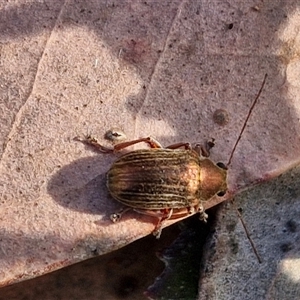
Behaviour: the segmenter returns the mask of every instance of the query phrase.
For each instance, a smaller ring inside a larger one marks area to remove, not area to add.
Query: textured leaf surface
[[[183,141],[201,142],[214,137],[217,143],[212,152],[211,160],[227,162],[236,139],[264,77],[268,72],[268,80],[239,145],[229,170],[229,186],[232,193],[278,175],[297,164],[300,158],[299,115],[300,108],[299,91],[299,16],[297,12],[297,1],[273,1],[255,6],[252,1],[211,2],[205,1],[140,2],[78,1],[37,1],[0,3],[1,51],[0,120],[1,150],[0,171],[1,209],[0,214],[1,242],[0,280],[2,285],[39,275],[90,257],[96,252],[102,254],[114,250],[150,233],[154,227],[152,218],[129,212],[117,225],[110,222],[109,215],[121,206],[110,198],[105,187],[105,174],[113,160],[113,156],[96,154],[80,143],[73,141],[74,137],[92,134],[102,143],[109,146],[103,135],[109,129],[119,126],[126,134],[128,139],[153,135],[164,145]],[[223,109],[228,115],[228,121],[222,127],[213,116],[216,109]],[[216,202],[209,202],[206,207],[214,206]]]

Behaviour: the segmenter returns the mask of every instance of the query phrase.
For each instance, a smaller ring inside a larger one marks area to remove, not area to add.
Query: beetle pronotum
[[[86,142],[95,147],[100,151],[106,153],[116,152],[135,144],[144,142],[150,146],[150,149],[142,149],[133,151],[125,154],[116,160],[112,165],[107,174],[107,187],[112,197],[128,207],[121,212],[112,214],[110,219],[114,222],[118,221],[121,217],[123,213],[131,209],[140,213],[157,217],[158,221],[153,232],[158,239],[162,229],[163,221],[170,219],[181,218],[186,215],[196,212],[200,212],[200,219],[205,221],[207,217],[203,207],[202,203],[209,200],[216,195],[223,197],[227,190],[227,169],[231,161],[237,145],[247,124],[248,120],[264,86],[267,75],[265,75],[262,85],[255,99],[252,104],[246,119],[231,153],[227,166],[222,163],[216,164],[209,159],[209,149],[204,148],[198,144],[193,148],[189,143],[178,143],[164,148],[155,140],[149,137],[121,143],[116,145],[111,149],[100,145],[94,138],[88,137]],[[209,148],[213,147],[213,142],[208,144]]]

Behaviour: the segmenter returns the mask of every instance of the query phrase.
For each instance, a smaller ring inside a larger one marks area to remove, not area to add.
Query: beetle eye
[[[218,162],[216,165],[221,168],[225,170],[228,170],[227,166],[223,163],[222,162]]]
[[[226,191],[221,191],[217,193],[217,196],[222,197],[226,194]]]

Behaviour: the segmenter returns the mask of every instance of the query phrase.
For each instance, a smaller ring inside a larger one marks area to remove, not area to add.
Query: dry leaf
[[[227,162],[244,120],[267,72],[268,80],[236,151],[229,173],[229,189],[234,192],[277,175],[299,163],[299,87],[298,38],[299,18],[293,8],[295,1],[284,5],[279,2],[261,3],[255,10],[252,1],[216,2],[181,1],[163,2],[158,1],[140,2],[79,1],[39,3],[27,1],[23,6],[17,3],[1,4],[1,107],[1,133],[3,148],[0,165],[2,249],[0,279],[2,285],[29,278],[90,257],[96,252],[100,254],[109,252],[150,233],[154,226],[151,218],[133,213],[129,214],[116,224],[110,222],[109,215],[121,206],[108,195],[104,182],[105,174],[115,157],[96,154],[72,138],[89,134],[97,137],[102,144],[109,145],[104,139],[105,132],[111,128],[120,127],[130,139],[152,135],[165,145],[183,141],[201,142],[214,137],[217,143],[211,154],[211,160]],[[217,124],[213,117],[218,108],[228,112],[228,122],[224,127]]]

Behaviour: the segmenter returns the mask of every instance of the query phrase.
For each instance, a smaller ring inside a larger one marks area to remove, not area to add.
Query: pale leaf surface
[[[267,72],[269,78],[249,121],[229,169],[229,188],[232,193],[278,175],[300,162],[299,115],[300,111],[299,88],[299,17],[295,8],[297,1],[286,2],[272,1],[255,8],[252,1],[177,1],[157,1],[142,2],[78,1],[49,1],[43,4],[31,1],[0,4],[1,21],[1,120],[0,131],[2,144],[0,167],[1,205],[1,246],[0,277],[2,285],[39,275],[87,258],[112,251],[150,233],[154,227],[152,218],[129,212],[117,225],[110,222],[109,215],[122,207],[109,196],[105,186],[105,174],[114,159],[113,155],[98,155],[81,143],[74,141],[74,137],[90,134],[107,146],[111,145],[102,137],[109,128],[121,128],[130,139],[152,135],[165,145],[183,141],[204,143],[207,139],[215,138],[216,144],[211,156],[211,160],[227,162],[240,130]],[[218,108],[228,112],[228,122],[222,126],[215,122],[213,115]],[[216,202],[209,202],[206,207],[212,206]]]

